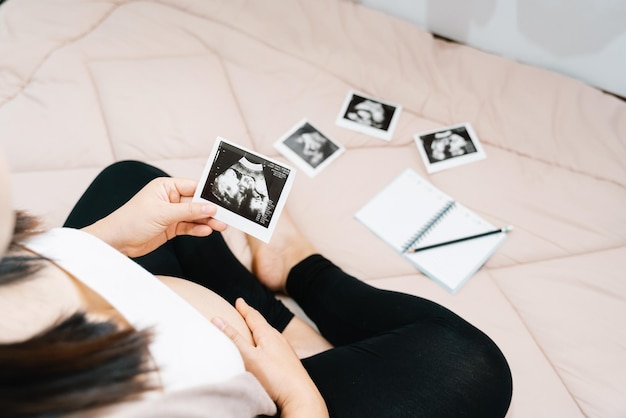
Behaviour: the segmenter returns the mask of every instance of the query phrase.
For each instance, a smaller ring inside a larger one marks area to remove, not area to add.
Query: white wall
[[[626,97],[626,0],[361,0],[360,3],[408,20],[429,31],[465,44],[515,59],[519,61],[556,71],[579,79],[604,90]]]

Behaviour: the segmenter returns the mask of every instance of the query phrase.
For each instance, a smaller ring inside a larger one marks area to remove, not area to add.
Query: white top
[[[185,389],[201,385],[222,382],[244,372],[243,360],[235,345],[215,326],[187,302],[146,270],[107,244],[90,234],[76,229],[57,228],[28,240],[24,245],[33,251],[47,258],[71,274],[106,300],[137,330],[154,327],[154,340],[149,348],[153,359],[158,366],[164,391]]]

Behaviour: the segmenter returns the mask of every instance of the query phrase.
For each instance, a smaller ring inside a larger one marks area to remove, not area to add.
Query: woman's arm
[[[214,230],[221,231],[227,229],[225,224],[212,218],[218,208],[214,204],[191,202],[197,183],[193,180],[170,178],[165,177],[155,179],[149,183],[124,205],[108,216],[82,229],[96,236],[130,257],[138,257],[149,253],[177,235],[209,236]]]
[[[226,334],[235,344],[241,353],[247,369],[258,379],[270,396],[277,404],[281,411],[281,416],[287,418],[328,418],[328,412],[323,398],[290,345],[280,333],[268,324],[261,314],[245,303],[242,299],[237,299],[236,308],[243,318],[251,331],[254,340],[252,344],[247,341],[230,325],[221,318],[215,318],[211,321]]]

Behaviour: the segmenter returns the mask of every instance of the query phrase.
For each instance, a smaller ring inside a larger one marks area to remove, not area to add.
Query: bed
[[[8,0],[0,5],[0,144],[12,170],[12,192],[16,207],[44,217],[48,226],[60,226],[75,202],[98,172],[113,161],[132,159],[148,162],[175,176],[199,178],[216,137],[220,136],[288,164],[273,144],[303,117],[343,146],[346,152],[313,177],[299,172],[285,207],[316,247],[345,270],[375,286],[419,295],[439,302],[471,321],[494,339],[508,358],[514,378],[514,394],[508,417],[626,417],[626,185],[626,103],[580,81],[437,38],[415,26],[353,2],[338,0],[274,0],[262,1],[190,0]],[[488,262],[454,295],[423,275],[355,219],[353,214],[404,169],[411,168],[494,224],[511,224],[516,227]],[[484,147],[487,158],[435,173],[427,173],[412,135],[460,123],[470,123]],[[338,126],[335,120],[349,90],[355,90],[403,106],[390,141]],[[250,258],[243,234],[231,227],[226,238],[245,264]]]

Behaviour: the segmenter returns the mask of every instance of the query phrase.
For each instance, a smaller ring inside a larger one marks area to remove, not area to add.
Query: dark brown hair
[[[133,329],[121,329],[113,322],[93,322],[88,320],[84,313],[76,313],[50,329],[26,341],[10,344],[0,344],[0,409],[2,416],[21,417],[53,416],[131,399],[155,387],[148,377],[152,370],[147,349],[151,336],[150,331],[137,331]],[[29,280],[40,268],[44,260],[36,256],[15,255],[20,240],[39,232],[37,220],[22,213],[16,212],[16,225],[12,242],[6,256],[0,262],[0,286],[20,280]]]
[[[26,255],[17,253],[20,249],[19,243],[30,236],[35,235],[40,232],[38,219],[27,215],[23,212],[19,211],[15,213],[15,224],[12,238],[6,255],[0,261],[0,285],[9,283],[30,277],[39,270],[42,264],[42,258],[32,255]]]

